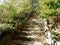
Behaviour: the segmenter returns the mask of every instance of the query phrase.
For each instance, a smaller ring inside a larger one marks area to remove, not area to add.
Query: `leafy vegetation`
[[[28,15],[30,12],[31,14],[32,8],[30,1],[31,0],[26,1],[28,0],[23,1],[19,0],[21,1],[17,0],[11,0],[8,2],[6,2],[1,5],[0,6],[0,21],[1,23],[5,23],[11,25],[12,27],[16,25],[14,24],[18,23],[18,26],[20,22],[20,26],[23,22],[24,24],[25,19],[26,20],[25,18],[29,16]]]
[[[48,18],[54,16],[56,16],[57,11],[59,14],[60,10],[60,1],[58,0],[39,0],[39,5],[40,9],[39,7],[40,11],[40,16],[44,18]]]

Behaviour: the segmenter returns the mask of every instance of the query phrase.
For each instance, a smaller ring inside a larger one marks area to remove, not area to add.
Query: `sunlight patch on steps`
[[[34,36],[25,36],[28,38],[38,38],[40,36],[34,35],[36,36],[32,35]]]

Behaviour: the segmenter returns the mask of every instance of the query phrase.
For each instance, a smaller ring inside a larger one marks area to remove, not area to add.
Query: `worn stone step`
[[[20,34],[28,34],[20,30],[20,31],[16,33]]]
[[[24,25],[21,27],[25,28],[34,27],[31,25]]]
[[[28,28],[28,30],[40,30],[40,26],[39,28]]]
[[[31,36],[25,36],[28,38],[39,38],[39,36],[35,35]]]
[[[28,35],[37,34],[42,34],[37,32],[36,34],[36,32],[32,33],[30,33],[28,32]],[[27,33],[27,32],[26,31],[26,33]]]
[[[26,35],[35,35],[36,34],[37,35],[41,35],[45,33],[29,33]]]
[[[24,32],[28,33],[32,33],[36,32],[37,33],[38,32],[39,33],[44,31],[36,30],[31,30],[27,31],[25,30],[21,32],[26,33]]]
[[[32,30],[35,31],[41,30],[38,28],[22,28],[19,30],[25,31],[23,30],[30,31]]]
[[[31,41],[29,38],[23,36],[18,36],[14,38],[11,39],[14,40],[23,40],[26,41],[24,40]]]
[[[26,41],[20,40],[14,40],[13,43],[16,44],[22,44]]]
[[[20,34],[17,36],[27,36],[29,34]]]
[[[40,36],[43,34],[26,34],[28,35],[24,34],[20,34],[18,36],[22,37],[33,36],[37,36],[35,35]]]
[[[24,32],[24,33],[31,34],[40,34],[42,32],[26,32],[28,31]]]
[[[28,27],[26,26],[31,27],[34,25],[23,25],[23,27]]]
[[[27,40],[26,41],[36,40],[34,39],[39,40],[40,38],[40,36],[38,35],[35,35],[31,36],[18,36],[12,39],[15,40],[25,40],[23,41]]]
[[[28,31],[30,30],[26,28],[22,28],[20,30],[24,31]]]
[[[19,39],[22,38],[39,38],[39,35],[31,35],[23,36],[24,35],[15,37],[16,39],[19,38]]]
[[[33,45],[34,42],[28,41],[23,42],[25,43],[17,44],[20,45]]]

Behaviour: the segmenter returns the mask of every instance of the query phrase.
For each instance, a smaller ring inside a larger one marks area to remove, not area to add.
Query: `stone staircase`
[[[43,42],[45,40],[44,37],[44,32],[41,24],[39,19],[33,18],[33,19],[25,23],[27,24],[23,25],[19,32],[19,35],[15,36],[16,37],[11,39],[13,39],[13,43],[16,45],[39,45],[41,45],[39,44],[44,45],[40,43]],[[42,37],[42,35],[43,35],[43,36]],[[35,44],[35,43],[36,43],[37,44]]]

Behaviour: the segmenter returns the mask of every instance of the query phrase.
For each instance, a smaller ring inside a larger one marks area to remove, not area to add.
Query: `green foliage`
[[[27,19],[24,19],[27,17],[32,10],[32,6],[31,5],[30,0],[24,0],[26,1],[19,0],[21,1],[17,0],[10,0],[10,2],[8,3],[5,2],[4,4],[0,5],[0,21],[2,25],[1,26],[2,29],[9,28],[10,26],[11,29],[16,28],[12,26],[16,24],[16,23],[20,24],[21,26],[22,22],[23,22]],[[19,22],[20,23],[18,23],[18,22]],[[5,27],[6,26],[8,27]]]
[[[55,38],[55,39],[60,41],[60,33],[52,31],[51,30],[51,34],[53,34]]]
[[[60,12],[60,0],[37,0],[39,1],[39,5],[40,9],[39,7],[41,14],[40,12],[40,17],[44,18],[48,18],[56,15],[57,12]]]

